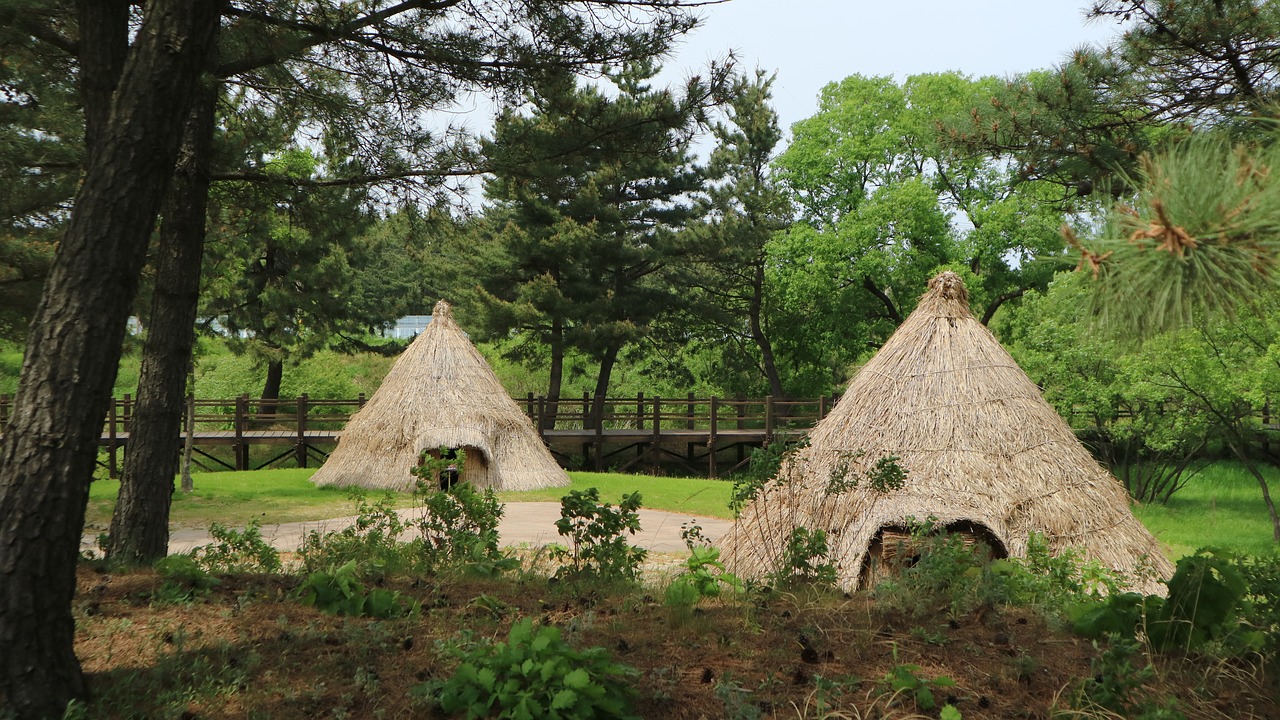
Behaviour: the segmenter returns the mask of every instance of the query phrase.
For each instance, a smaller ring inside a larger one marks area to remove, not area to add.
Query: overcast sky
[[[1115,24],[1083,21],[1084,0],[733,0],[703,9],[704,25],[689,36],[666,67],[673,80],[697,72],[697,68],[733,49],[745,69],[761,68],[778,73],[774,88],[774,104],[784,128],[814,113],[822,86],[853,74],[892,75],[901,80],[912,74],[956,70],[973,76],[1006,75],[1050,67],[1066,58],[1072,50],[1086,44],[1102,44],[1120,32]]]

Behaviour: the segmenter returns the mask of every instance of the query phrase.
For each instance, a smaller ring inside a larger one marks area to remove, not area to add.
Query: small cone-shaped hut
[[[509,396],[490,367],[452,318],[449,304],[442,301],[435,305],[431,322],[398,359],[375,394],[348,422],[336,449],[312,479],[317,485],[356,486],[374,489],[410,490],[418,479],[409,471],[417,464],[421,451],[437,452],[442,446],[464,457],[461,478],[480,488],[523,490],[571,484],[568,475],[560,468],[524,413]]]
[[[1126,490],[1087,451],[994,336],[969,312],[967,291],[957,274],[945,272],[934,278],[918,307],[852,381],[842,399],[811,433],[809,445],[795,454],[757,496],[721,543],[727,563],[742,575],[759,576],[780,569],[785,542],[795,527],[827,531],[832,560],[837,564],[842,587],[851,590],[873,574],[881,551],[888,555],[892,539],[902,537],[912,523],[935,517],[937,523],[988,545],[995,556],[1024,556],[1032,533],[1042,533],[1052,553],[1076,546],[1099,563],[1128,575],[1135,590],[1157,593],[1173,569],[1155,539],[1130,512]],[[865,477],[879,459],[892,455],[907,474],[902,488],[888,490],[831,481],[835,478]]]

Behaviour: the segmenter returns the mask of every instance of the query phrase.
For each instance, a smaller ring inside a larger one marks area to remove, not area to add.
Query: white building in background
[[[384,329],[382,333],[383,337],[398,339],[412,339],[422,332],[432,321],[432,315],[408,315],[400,318],[392,325]]]

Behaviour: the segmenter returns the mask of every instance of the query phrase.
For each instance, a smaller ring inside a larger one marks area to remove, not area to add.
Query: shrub
[[[456,672],[443,685],[440,692],[440,709],[449,714],[464,713],[465,718],[632,718],[631,702],[635,694],[630,682],[636,671],[613,662],[601,647],[577,651],[562,640],[559,629],[548,626],[534,627],[527,617],[512,627],[506,642],[478,645],[460,654],[462,661]]]
[[[791,586],[799,584],[820,585],[834,585],[838,579],[837,568],[830,560],[827,533],[820,529],[812,530],[802,527],[796,527],[791,532],[784,550],[782,566],[773,575],[773,581],[781,586]]]
[[[356,518],[353,524],[341,530],[322,533],[312,530],[304,539],[299,553],[304,569],[310,572],[341,566],[350,561],[355,561],[362,575],[384,577],[411,569],[414,561],[399,538],[408,527],[395,509],[393,497],[389,492],[377,501],[369,502],[361,490],[353,488],[348,493],[356,505]]]
[[[559,560],[569,559],[569,564],[561,567],[556,576],[576,578],[586,577],[605,580],[636,580],[639,575],[639,567],[648,551],[630,545],[623,534],[633,534],[640,529],[638,511],[641,501],[640,493],[625,494],[617,507],[599,501],[599,493],[595,487],[584,491],[572,491],[562,498],[561,518],[556,521],[557,533],[568,538],[570,546],[555,553]]]
[[[1203,549],[1179,560],[1173,577],[1166,581],[1168,597],[1124,593],[1108,597],[1105,601],[1082,607],[1075,615],[1073,628],[1078,634],[1095,638],[1111,634],[1127,640],[1135,638],[1139,627],[1143,628],[1152,646],[1158,650],[1199,651],[1212,642],[1234,652],[1264,649],[1267,639],[1262,632],[1240,625],[1241,615],[1250,612],[1246,596],[1249,586],[1234,557],[1226,551]]]
[[[356,561],[352,560],[340,567],[327,571],[319,571],[310,573],[299,588],[299,598],[302,604],[312,606],[326,613],[353,616],[363,616],[387,619],[402,616],[414,611],[417,606],[414,602],[406,601],[399,592],[380,588],[367,589],[358,579]]]
[[[1241,611],[1241,621],[1260,634],[1263,638],[1262,653],[1273,657],[1280,648],[1280,554],[1267,557],[1240,557],[1231,562],[1244,580],[1247,587]]]
[[[436,490],[429,483],[420,481],[415,496],[422,505],[423,515],[415,524],[421,535],[420,554],[427,567],[438,569],[445,566],[462,566],[484,574],[493,574],[517,567],[519,562],[500,551],[498,526],[503,514],[503,505],[498,500],[492,489],[486,488],[483,493],[477,492],[468,482],[459,482],[444,490]]]
[[[278,551],[262,538],[259,522],[255,517],[242,532],[213,521],[208,532],[215,542],[193,548],[190,554],[198,565],[211,573],[279,573],[282,567]]]

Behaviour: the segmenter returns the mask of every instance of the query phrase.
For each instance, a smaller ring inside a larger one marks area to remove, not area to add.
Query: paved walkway
[[[560,504],[555,502],[510,502],[505,504],[505,512],[499,527],[500,543],[507,546],[529,545],[538,546],[563,542],[553,523],[560,518]],[[733,521],[719,518],[698,517],[656,510],[640,509],[639,514],[642,531],[630,538],[631,544],[655,552],[673,552],[685,549],[681,536],[681,524],[695,520],[702,528],[703,535],[713,542],[729,531]],[[289,552],[299,549],[306,534],[313,530],[323,532],[340,530],[352,524],[356,518],[351,516],[324,520],[266,525],[261,528],[262,536],[278,550]],[[171,535],[169,549],[170,554],[186,552],[211,540],[205,530],[175,530]],[[402,518],[412,521],[422,512],[418,509],[399,510]],[[95,546],[95,538],[87,537],[82,540],[82,548],[88,550]]]

